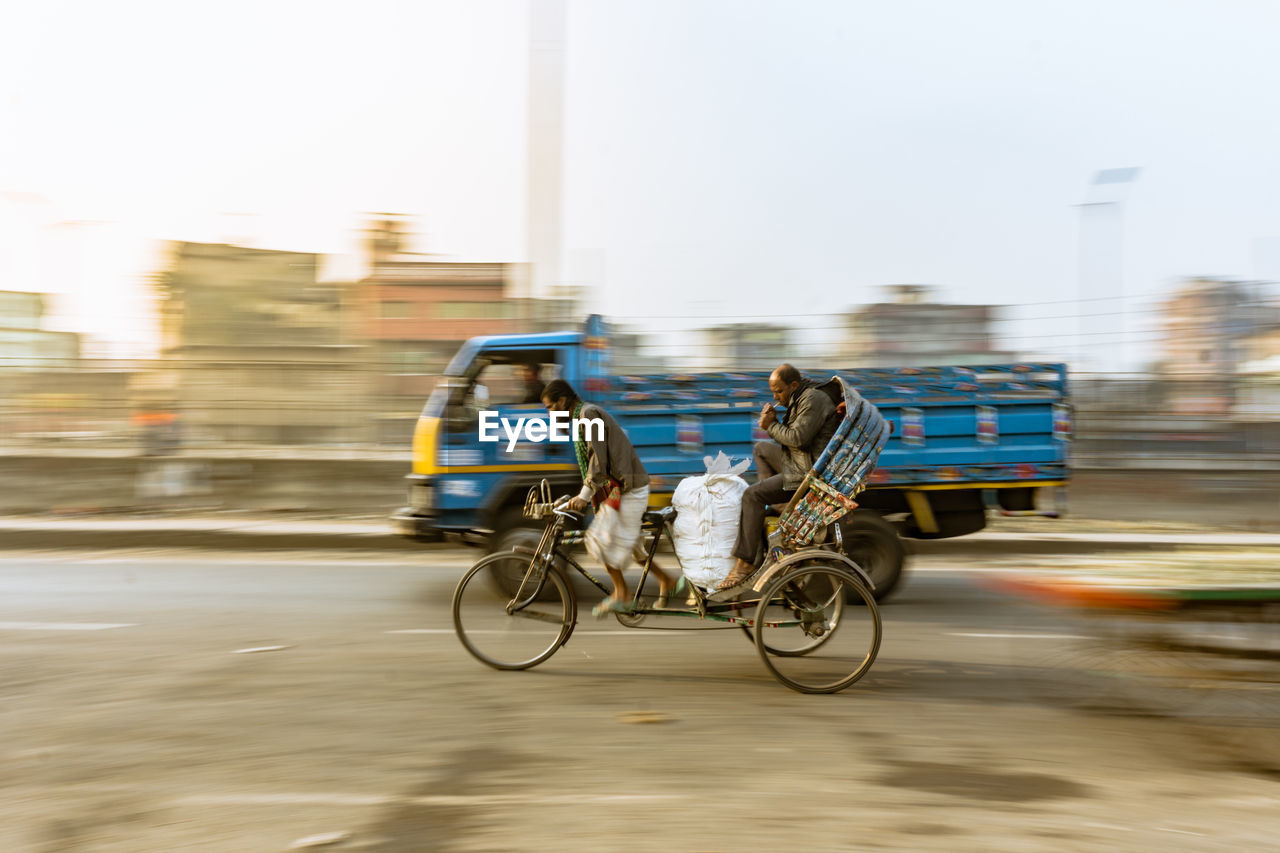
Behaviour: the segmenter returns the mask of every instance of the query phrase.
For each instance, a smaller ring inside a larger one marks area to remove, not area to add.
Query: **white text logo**
[[[513,422],[493,411],[481,411],[479,417],[479,441],[489,443],[500,441],[499,426],[507,441],[507,452],[511,452],[520,439],[535,443],[546,441],[566,443],[584,438],[589,441],[604,441],[604,421],[599,418],[581,418],[571,419],[568,412],[560,411],[551,413],[550,419],[535,417],[519,417]]]

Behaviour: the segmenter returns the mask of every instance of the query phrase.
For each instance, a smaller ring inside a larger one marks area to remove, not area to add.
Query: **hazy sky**
[[[1076,337],[1076,316],[1129,306],[1124,336],[1133,345],[1151,337],[1153,297],[1187,274],[1280,278],[1280,123],[1273,116],[1280,75],[1274,48],[1280,5],[1265,0],[1060,2],[569,2],[566,66],[565,241],[570,277],[604,278],[591,307],[656,326],[729,315],[805,315],[796,321],[829,326],[832,311],[877,298],[876,286],[904,282],[936,284],[949,301],[1039,303],[1011,313],[1031,319],[1009,325],[1010,347],[1055,356],[1111,336]],[[82,298],[63,305],[63,320],[119,342],[145,335],[140,272],[153,262],[147,240],[247,238],[256,246],[349,253],[362,210],[390,210],[416,215],[425,249],[472,259],[523,260],[527,7],[526,2],[121,2],[0,3],[0,194],[0,288],[75,290]],[[1079,290],[1079,203],[1097,169],[1141,166],[1123,215],[1125,299],[1073,304]]]

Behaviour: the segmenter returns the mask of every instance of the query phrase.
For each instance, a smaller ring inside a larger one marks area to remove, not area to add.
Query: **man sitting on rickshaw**
[[[764,525],[767,506],[789,502],[839,426],[841,419],[830,396],[820,388],[820,383],[807,379],[791,364],[782,364],[770,374],[769,387],[777,404],[786,408],[783,417],[778,419],[774,403],[766,403],[761,410],[759,425],[774,440],[755,443],[753,451],[758,480],[743,493],[737,539],[732,553],[736,560],[734,568],[717,589],[722,591],[744,584],[763,564],[766,548]]]

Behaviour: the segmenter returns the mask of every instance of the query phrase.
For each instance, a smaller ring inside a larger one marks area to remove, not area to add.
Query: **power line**
[[[1126,294],[1078,299],[1012,303],[1005,303],[997,305],[954,303],[923,303],[927,304],[958,308],[975,307],[993,307],[997,308],[1024,307],[1106,301],[1112,301],[1120,299],[1137,299],[1171,295],[1163,291],[1154,291],[1138,294]],[[719,315],[724,319],[782,319],[830,316],[832,312],[823,312],[788,314],[767,313],[760,314]],[[706,315],[659,315],[629,314],[627,319],[635,318],[646,319],[701,319]],[[898,304],[900,303],[866,303],[870,305]]]
[[[1166,334],[1160,330],[1133,334],[1123,331],[1073,332],[1018,335],[997,335],[993,334],[963,337],[946,338],[935,336],[914,339],[892,338],[889,342],[899,344],[933,343],[938,344],[961,344],[982,341],[1010,341],[1027,340],[1040,341],[1045,339],[1064,338],[1068,339],[1067,343],[1048,344],[1048,346],[1071,346],[1070,342],[1082,338],[1120,337],[1119,342],[1142,342],[1163,339]],[[695,349],[699,350],[736,351],[742,346],[751,347],[766,343],[747,341],[742,343],[732,342],[691,345],[687,342],[679,343],[643,343],[636,346],[635,351],[680,349],[685,350]],[[829,348],[843,344],[851,346],[856,345],[858,341],[807,341],[781,342],[788,349],[815,347]]]
[[[991,320],[991,324],[1010,324],[1062,320],[1076,320],[1109,317],[1135,317],[1165,313],[1162,307],[1137,308],[1121,311],[1080,314],[1055,314],[1026,317],[1004,317]],[[835,324],[806,325],[802,326],[768,324],[779,330],[804,332],[821,331],[856,331],[852,326],[858,315],[850,314]],[[627,333],[641,337],[665,332],[678,333],[730,333],[735,330],[727,326],[705,326],[692,328]],[[931,321],[928,325],[941,329],[960,326],[971,326],[978,322],[972,319],[939,317]],[[815,315],[803,314],[799,315],[772,315],[771,319],[778,320],[796,319],[814,316],[830,317],[830,314]],[[685,315],[677,319],[706,320],[703,316]],[[1007,337],[994,331],[988,334],[993,337]]]

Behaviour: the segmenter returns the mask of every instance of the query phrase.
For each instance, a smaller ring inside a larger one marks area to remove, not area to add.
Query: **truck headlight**
[[[415,483],[409,486],[409,507],[416,512],[426,512],[432,510],[434,506],[434,496],[435,488],[433,483]]]

